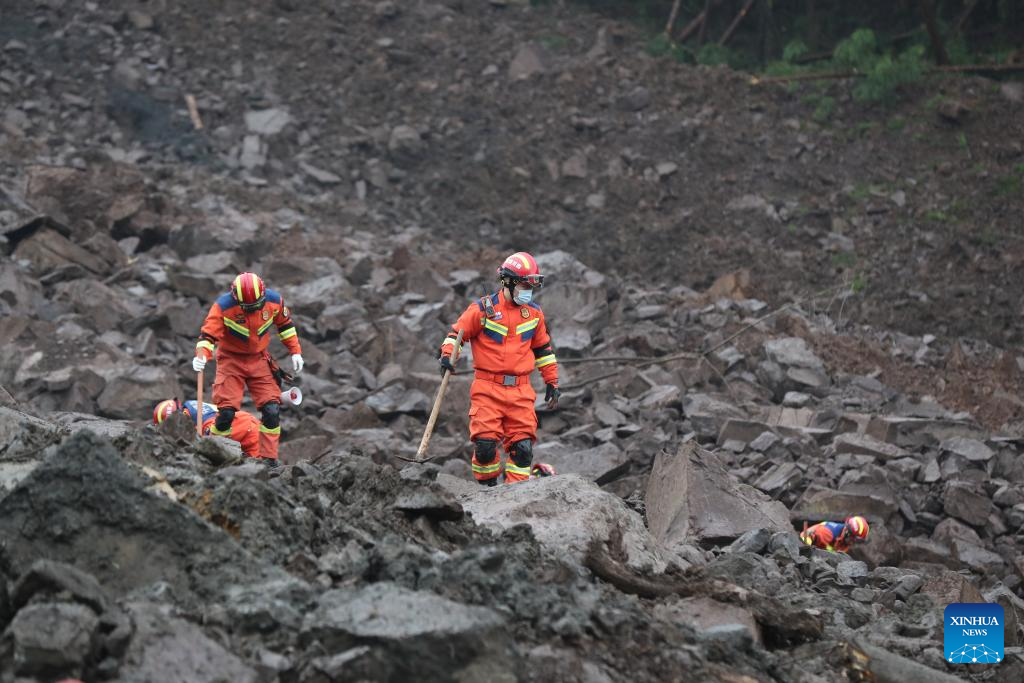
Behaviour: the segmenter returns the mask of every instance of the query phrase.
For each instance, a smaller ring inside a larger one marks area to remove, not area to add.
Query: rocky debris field
[[[643,681],[1020,680],[1024,675],[1024,485],[1020,357],[1003,347],[1019,340],[1020,85],[971,78],[930,85],[967,108],[951,119],[929,91],[886,109],[857,104],[832,83],[833,119],[815,121],[810,88],[751,87],[743,75],[650,59],[633,29],[592,16],[512,1],[242,3],[9,1],[0,20],[0,341],[0,654],[0,680],[263,681]],[[508,251],[529,248],[549,280],[541,295],[561,364],[563,398],[558,412],[543,411],[536,459],[556,465],[559,476],[483,491],[471,479],[466,438],[469,373],[454,376],[427,465],[408,465],[438,384],[434,356],[448,322],[493,285],[493,270]],[[256,269],[294,310],[306,360],[303,405],[283,411],[282,467],[270,471],[243,461],[235,443],[195,439],[185,418],[147,426],[154,404],[195,391],[189,361],[205,310],[240,269]],[[999,601],[1007,612],[1005,662],[993,668],[946,665],[942,653],[942,610],[948,602]],[[872,539],[847,557],[802,547],[796,533],[802,522],[866,514]],[[191,123],[184,95],[195,96],[204,129]]]

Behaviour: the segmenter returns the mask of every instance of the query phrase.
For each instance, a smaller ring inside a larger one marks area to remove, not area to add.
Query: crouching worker
[[[868,536],[869,528],[867,520],[862,515],[854,515],[841,522],[824,521],[812,526],[805,526],[799,537],[804,544],[809,545],[831,552],[840,552],[847,553],[854,542],[865,541]]]
[[[259,457],[259,449],[260,421],[251,414],[241,410],[235,412],[231,427],[230,438],[240,444],[244,454],[251,457]],[[192,400],[187,401],[183,404],[175,399],[169,399],[160,402],[153,411],[153,422],[158,425],[173,414],[180,411],[187,414],[192,423],[196,423],[196,401]],[[204,402],[202,414],[202,434],[209,436],[218,415],[218,411],[215,405]]]

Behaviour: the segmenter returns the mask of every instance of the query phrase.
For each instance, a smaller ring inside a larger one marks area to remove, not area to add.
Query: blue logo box
[[[1001,605],[992,603],[954,603],[947,606],[944,611],[944,656],[949,663],[1000,663],[1004,655],[1004,610]]]

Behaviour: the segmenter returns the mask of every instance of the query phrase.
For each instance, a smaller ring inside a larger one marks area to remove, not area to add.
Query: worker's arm
[[[558,387],[558,370],[557,361],[543,314],[540,315],[540,322],[532,341],[531,346],[535,360],[535,366],[540,372],[545,384],[549,384]]]
[[[451,328],[441,345],[440,352],[441,357],[451,357],[457,340],[459,329],[463,331],[463,342],[469,341],[478,336],[482,328],[482,319],[484,315],[477,304],[471,304]]]
[[[216,345],[220,342],[224,333],[223,312],[219,304],[216,301],[211,307],[202,326],[196,346],[196,355],[209,360],[213,357]]]
[[[301,355],[301,348],[297,333],[296,327],[290,315],[290,311],[284,303],[282,299],[280,308],[274,318],[274,322],[278,330],[278,334],[281,341],[292,355]]]

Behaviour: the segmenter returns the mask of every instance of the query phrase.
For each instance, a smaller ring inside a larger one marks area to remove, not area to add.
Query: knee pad
[[[517,467],[528,468],[531,466],[533,457],[532,448],[532,441],[528,439],[515,442],[511,448],[510,456]]]
[[[263,426],[269,429],[276,429],[280,424],[280,404],[275,402],[264,404],[261,410],[261,419]]]
[[[475,441],[475,456],[478,463],[486,465],[491,463],[497,460],[497,441],[488,439],[479,439]]]
[[[221,408],[218,412],[214,425],[215,429],[221,432],[228,432],[231,428],[236,411],[234,408]]]

